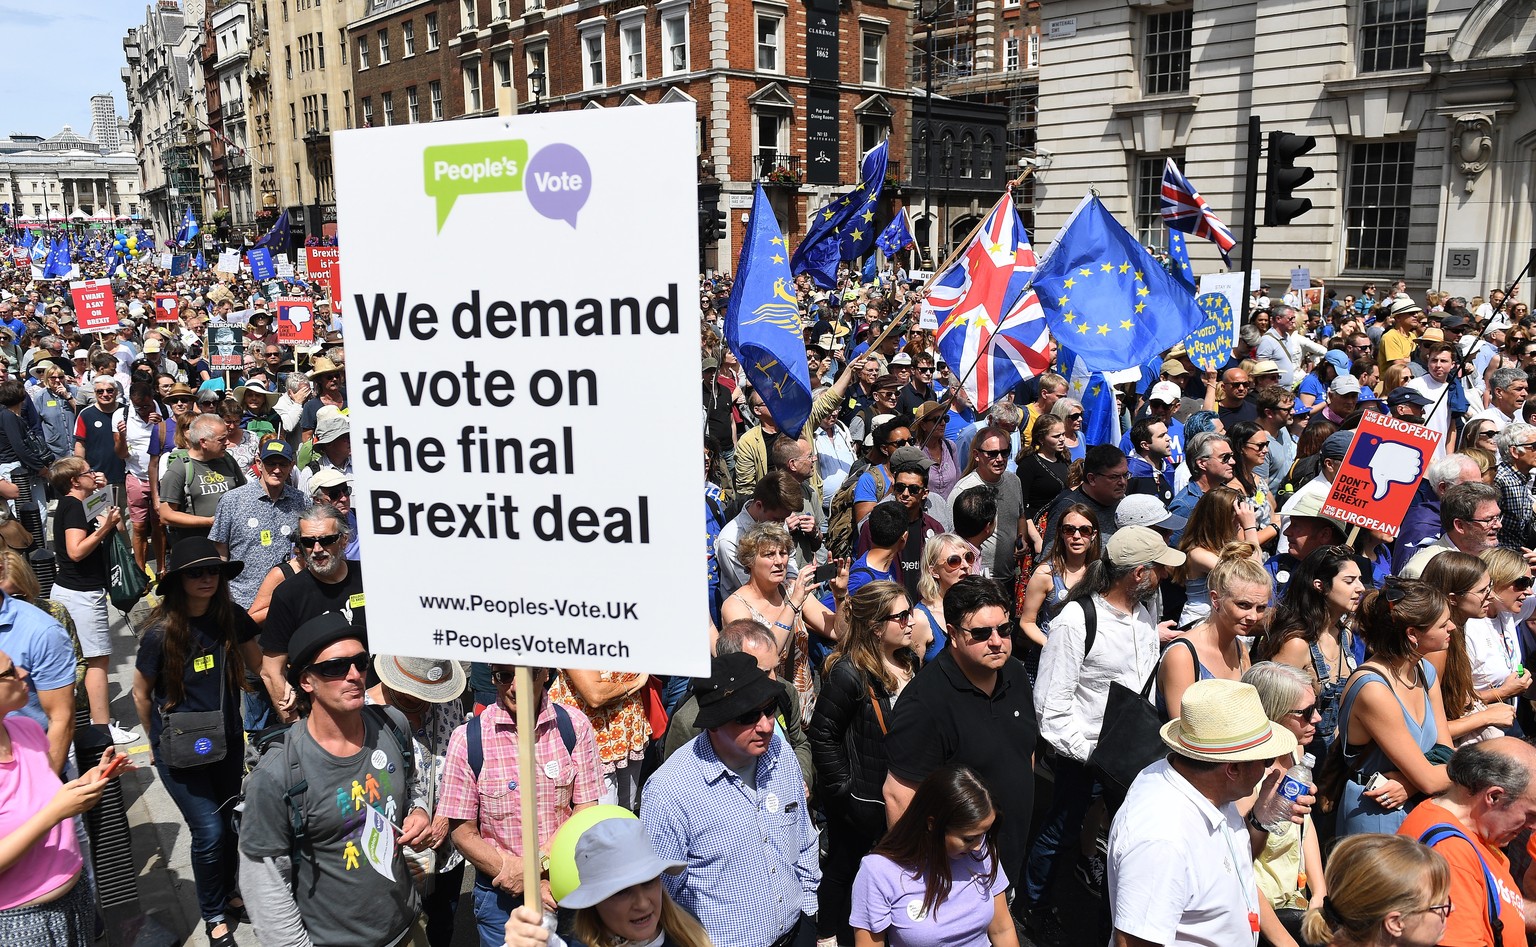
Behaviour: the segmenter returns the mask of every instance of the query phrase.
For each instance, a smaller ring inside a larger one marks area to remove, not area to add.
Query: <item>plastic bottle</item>
[[[1294,765],[1283,775],[1276,789],[1276,796],[1292,802],[1301,796],[1310,794],[1313,782],[1313,774],[1312,769],[1316,761],[1312,753],[1303,754],[1302,761]],[[1290,821],[1288,812],[1269,827],[1276,830]]]

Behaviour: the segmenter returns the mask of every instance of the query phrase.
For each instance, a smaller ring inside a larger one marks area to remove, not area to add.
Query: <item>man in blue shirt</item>
[[[687,863],[682,873],[661,879],[673,899],[700,921],[716,947],[813,947],[816,941],[817,890],[821,881],[817,835],[808,815],[805,783],[793,750],[774,726],[786,692],[759,669],[751,654],[735,653],[713,658],[710,676],[694,686],[699,708],[695,724],[704,732],[667,759],[648,782],[639,814],[661,859]]]

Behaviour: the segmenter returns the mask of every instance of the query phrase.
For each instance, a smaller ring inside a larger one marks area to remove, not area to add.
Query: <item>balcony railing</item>
[[[764,183],[797,186],[803,182],[804,177],[798,156],[768,152],[760,152],[755,156],[757,167],[757,178]]]
[[[221,118],[225,121],[229,121],[241,117],[245,114],[245,104],[242,98],[227,102],[222,105],[220,110]]]

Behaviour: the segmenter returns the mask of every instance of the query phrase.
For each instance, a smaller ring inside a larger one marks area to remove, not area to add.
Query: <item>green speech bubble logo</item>
[[[427,147],[424,152],[424,181],[426,194],[436,200],[438,232],[442,229],[457,199],[462,195],[523,191],[523,173],[528,157],[528,145],[525,139]]]

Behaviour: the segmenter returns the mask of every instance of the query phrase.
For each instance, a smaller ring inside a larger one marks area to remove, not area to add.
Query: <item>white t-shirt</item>
[[[1255,880],[1248,832],[1234,803],[1216,808],[1164,759],[1148,766],[1135,780],[1113,822],[1108,843],[1107,879],[1115,929],[1159,945],[1200,945],[1204,947],[1235,947],[1257,943],[1257,931],[1249,920],[1250,912],[1257,916],[1260,895]]]
[[[1407,382],[1406,387],[1413,389],[1432,402],[1430,413],[1426,415],[1425,425],[1440,434],[1440,439],[1430,463],[1446,455],[1446,446],[1450,428],[1450,409],[1448,392],[1442,399],[1442,392],[1448,387],[1448,383],[1434,381],[1432,377],[1426,374]]]

